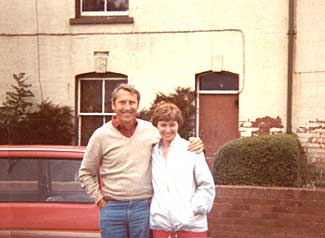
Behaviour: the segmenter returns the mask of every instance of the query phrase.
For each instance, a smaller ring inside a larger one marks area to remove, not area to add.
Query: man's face
[[[135,120],[137,115],[137,111],[139,106],[139,104],[136,93],[135,95],[125,90],[122,89],[117,92],[116,96],[116,100],[112,103],[112,108],[116,115],[117,121],[123,125],[125,125],[132,124]]]

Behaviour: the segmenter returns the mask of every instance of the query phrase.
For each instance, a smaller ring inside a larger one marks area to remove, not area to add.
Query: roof
[[[21,157],[52,158],[61,158],[80,159],[82,158],[86,148],[85,146],[78,146],[58,145],[0,145],[0,157]]]

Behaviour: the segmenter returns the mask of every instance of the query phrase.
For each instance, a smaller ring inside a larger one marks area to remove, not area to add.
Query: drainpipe
[[[294,56],[295,38],[296,34],[295,23],[295,4],[296,4],[295,0],[289,0],[289,8],[288,39],[288,69],[287,90],[287,120],[286,133],[292,133],[292,95],[293,87],[294,65],[295,61],[294,60]]]

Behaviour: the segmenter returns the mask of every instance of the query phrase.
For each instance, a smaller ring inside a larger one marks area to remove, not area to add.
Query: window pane
[[[114,112],[112,110],[111,104],[111,100],[112,92],[119,84],[123,83],[127,83],[127,80],[105,80],[105,112],[108,113]]]
[[[95,130],[103,124],[103,117],[101,116],[82,116],[81,119],[81,145],[87,145],[90,137]]]
[[[212,72],[201,77],[200,80],[200,90],[238,90],[239,86],[239,75],[231,72],[223,71],[221,72]]]
[[[80,112],[84,113],[91,112],[97,112],[101,113],[102,111],[102,80],[81,80],[80,83],[80,87],[81,91],[80,93],[81,97],[80,102]]]
[[[83,0],[82,3],[82,11],[104,11],[105,8],[104,7],[105,0]]]
[[[81,188],[77,178],[81,160],[44,159],[18,158],[16,159],[12,158],[6,159],[1,157],[0,162],[0,201],[5,202],[69,202],[88,203],[92,201],[90,199]]]
[[[39,176],[39,168],[37,160],[5,159],[0,159],[0,201],[40,201],[40,195],[38,191],[39,186],[38,182]]]
[[[91,202],[91,200],[81,187],[78,178],[78,172],[81,164],[81,160],[51,160],[50,162],[51,186],[51,196],[47,198],[47,201],[52,202],[78,202],[82,203],[87,202]]]
[[[112,116],[105,116],[105,123],[109,122],[112,118]]]
[[[0,159],[0,181],[9,180],[7,181],[13,180],[30,181],[34,181],[38,179],[38,165],[37,160],[27,160],[15,159],[11,158],[10,160],[6,159]]]
[[[107,10],[110,11],[127,11],[129,7],[128,4],[128,0],[108,0]]]
[[[81,160],[66,160],[60,159],[62,160],[56,159],[58,160],[51,160],[49,165],[51,176],[52,182],[74,181],[78,181],[78,170],[80,166],[81,162]]]

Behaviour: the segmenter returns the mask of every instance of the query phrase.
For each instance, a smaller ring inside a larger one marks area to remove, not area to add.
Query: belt
[[[104,196],[103,199],[106,201],[118,201],[118,200],[111,198],[113,197],[108,196]]]
[[[153,238],[206,238],[208,237],[208,233],[206,232],[198,232],[180,231],[168,231],[156,230],[152,230],[152,232]]]
[[[124,202],[137,201],[141,201],[139,200],[125,200],[127,201],[122,200],[118,200],[113,198],[109,196],[104,196],[103,199],[108,202],[109,201],[117,201]],[[140,199],[144,201],[145,200],[149,200],[152,198],[149,198],[145,199]]]

